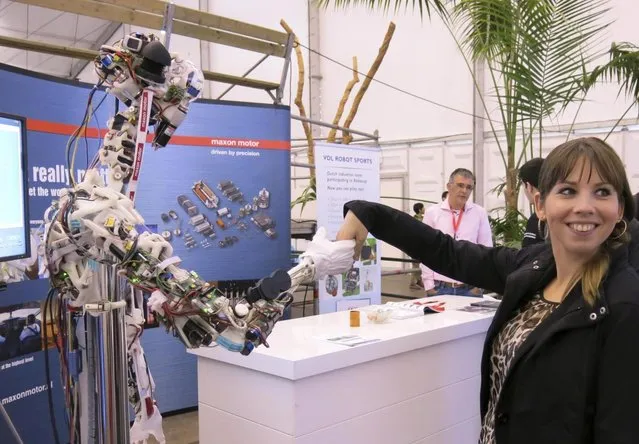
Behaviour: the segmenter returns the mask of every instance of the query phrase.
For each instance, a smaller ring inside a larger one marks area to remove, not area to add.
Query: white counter
[[[360,328],[349,328],[349,312],[340,312],[279,322],[269,339],[270,348],[260,347],[247,357],[217,347],[192,350],[198,357],[199,423],[201,444],[245,444],[253,442],[261,444],[299,443],[312,444],[370,443],[476,444],[479,430],[479,386],[480,360],[485,333],[494,313],[469,313],[455,310],[478,299],[463,297],[445,296],[434,298],[446,302],[446,311],[403,320],[390,320],[383,324],[371,324],[362,311]],[[334,344],[323,338],[343,334],[354,334],[379,341],[353,347]]]

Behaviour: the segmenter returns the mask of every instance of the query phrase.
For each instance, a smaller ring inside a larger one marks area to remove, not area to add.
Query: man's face
[[[455,175],[452,182],[447,184],[448,198],[451,207],[459,209],[464,207],[474,188],[474,183],[472,179],[459,175]]]

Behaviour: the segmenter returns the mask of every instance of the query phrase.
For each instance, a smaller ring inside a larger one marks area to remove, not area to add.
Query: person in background
[[[415,290],[422,290],[425,288],[423,286],[421,272],[414,271],[416,272],[411,273],[411,279],[410,283],[409,288]],[[423,223],[425,209],[424,203],[418,202],[413,205],[414,214],[415,213],[413,217]],[[411,268],[416,270],[420,270],[420,264],[417,262],[411,264]]]
[[[413,205],[414,216],[413,217],[420,221],[423,221],[425,210],[423,203],[419,202]]]
[[[448,196],[448,191],[444,191],[443,193],[442,191],[441,200],[442,202],[446,200]]]
[[[36,321],[36,318],[34,314],[28,314],[26,323],[20,335],[20,341],[24,341],[27,338],[31,336],[39,336],[41,331],[40,326]]]
[[[403,213],[377,203],[354,201],[344,205],[345,219],[336,240],[356,239],[355,257],[369,234],[401,250],[437,271],[504,296],[486,334],[481,365],[480,413],[481,423],[480,444],[639,444],[639,348],[636,341],[639,336],[639,275],[628,261],[629,228],[635,216],[634,202],[623,163],[613,148],[600,139],[589,137],[570,140],[551,151],[544,161],[535,202],[536,214],[547,223],[548,242],[528,248],[488,247],[458,240],[425,224],[419,224]]]
[[[533,158],[522,165],[519,170],[518,175],[523,187],[524,193],[530,204],[534,205],[534,196],[538,191],[539,177],[543,162],[543,158]],[[542,234],[545,228],[538,218],[534,211],[533,211],[528,219],[526,227],[521,244],[523,248],[528,247],[535,244],[544,242],[545,240]]]
[[[463,168],[458,168],[451,173],[447,186],[448,192],[447,199],[441,203],[429,207],[424,216],[424,223],[432,227],[452,236],[458,240],[463,240],[487,246],[493,246],[492,234],[486,210],[478,205],[468,201],[475,185],[475,178],[472,172]],[[434,272],[425,265],[421,265],[423,286],[428,297],[443,294],[448,294],[462,296],[482,296],[482,290],[439,273]]]

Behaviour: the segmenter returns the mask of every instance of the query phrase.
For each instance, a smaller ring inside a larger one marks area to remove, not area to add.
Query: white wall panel
[[[406,148],[402,149],[382,150],[381,155],[382,153],[381,164],[381,174],[404,174],[408,173],[408,156]]]
[[[446,178],[443,170],[444,156],[444,146],[438,146],[437,147],[419,148],[412,148],[408,150],[409,158],[409,194],[411,198],[428,200],[434,202],[440,202],[442,193],[445,189]]]
[[[504,162],[498,144],[493,140],[487,140],[485,143],[485,150],[483,178],[478,180],[484,180],[484,191],[485,189],[484,206],[487,211],[504,206],[504,196],[491,191],[505,181],[505,171]],[[505,152],[505,141],[500,141],[500,142]]]

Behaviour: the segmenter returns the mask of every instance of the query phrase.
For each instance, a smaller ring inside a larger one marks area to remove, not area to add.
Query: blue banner
[[[202,100],[193,103],[185,121],[166,148],[146,150],[135,204],[150,230],[164,234],[171,243],[184,268],[195,271],[204,279],[212,281],[259,279],[279,268],[290,267],[290,111],[288,107]],[[0,64],[0,81],[6,93],[0,103],[0,111],[27,117],[29,209],[34,243],[47,208],[70,183],[71,174],[78,180],[96,154],[104,134],[108,118],[116,112],[116,101],[101,90],[95,91],[91,105],[95,112],[86,135],[69,144],[70,137],[82,122],[92,86],[36,74]],[[52,442],[47,392],[51,386],[58,426],[63,440],[67,438],[56,348],[49,352],[51,381],[47,387],[43,351],[27,353],[26,347],[3,357],[0,343],[0,398],[10,414],[25,442]],[[187,354],[179,341],[154,328],[141,337],[156,384],[158,402],[161,412],[197,406],[195,357]],[[26,316],[15,316],[14,305],[29,306],[46,298],[49,281],[37,278],[42,269],[36,260],[22,282],[10,283],[0,296],[0,336],[4,324],[13,323],[24,329],[30,323]],[[0,419],[0,442],[11,442],[6,425]],[[70,165],[70,153],[76,151],[75,161]]]

